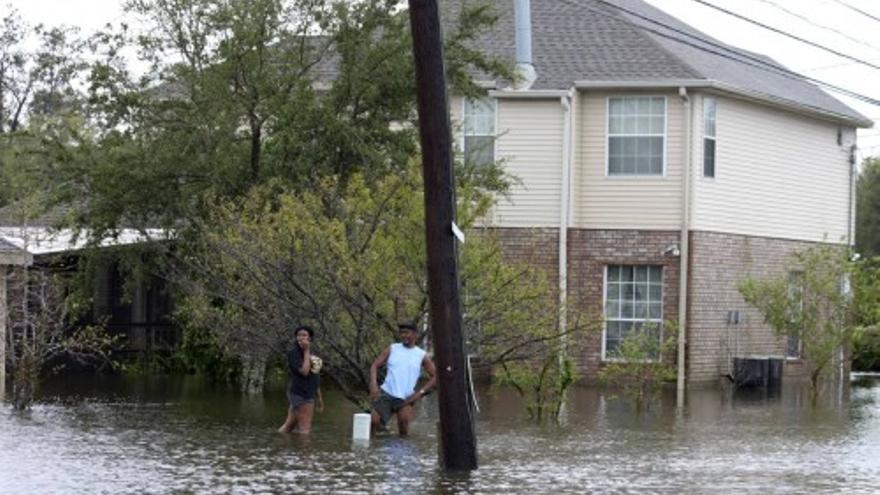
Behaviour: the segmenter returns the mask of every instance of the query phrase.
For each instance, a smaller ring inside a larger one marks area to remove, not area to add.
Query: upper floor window
[[[716,120],[717,104],[715,98],[704,98],[703,111],[704,116],[703,161],[703,176],[711,178],[715,177],[716,146]]]
[[[495,126],[496,100],[492,98],[484,98],[478,99],[466,98],[464,102],[463,121],[463,133],[464,137],[463,148],[465,161],[479,165],[487,165],[495,163]]]
[[[666,126],[666,97],[628,96],[608,98],[608,156],[607,175],[664,175],[664,157]]]
[[[657,339],[657,349],[659,353],[663,317],[662,313],[663,287],[662,266],[630,265],[608,265],[606,269],[605,300],[605,312],[604,359],[619,358],[619,350],[625,339],[637,332],[646,332]]]

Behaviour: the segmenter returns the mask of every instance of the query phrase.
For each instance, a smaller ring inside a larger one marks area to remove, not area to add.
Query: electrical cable
[[[791,10],[783,6],[772,0],[757,0],[791,16],[799,19],[815,27],[832,32],[855,43],[880,51],[880,47],[858,38],[856,38],[840,30],[833,27],[818,23],[805,16]],[[868,60],[872,62],[874,60]]]
[[[631,23],[634,27],[688,46],[709,53],[746,65],[791,79],[810,82],[827,89],[873,105],[880,106],[880,100],[841,87],[818,79],[807,76],[747,53],[742,52],[721,43],[709,40],[677,28],[604,0],[592,0],[596,2],[660,26],[668,30],[696,40],[706,45],[727,51],[741,58],[737,58],[685,39],[679,38],[644,25],[636,23]],[[562,0],[568,3],[577,6],[611,19],[623,20],[618,16],[592,8],[577,0]]]
[[[880,69],[880,65],[869,62],[814,42],[760,22],[745,16],[713,4],[705,0],[692,0],[692,1],[711,8],[736,18],[768,30],[822,50],[863,65],[876,69]]]
[[[841,0],[832,0],[836,3],[845,7],[873,20],[880,22],[880,18],[849,4]]]

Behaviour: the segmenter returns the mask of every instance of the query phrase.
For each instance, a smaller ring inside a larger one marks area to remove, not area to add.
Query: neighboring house
[[[495,0],[501,15],[498,25],[480,41],[482,50],[517,61],[526,80],[515,89],[503,82],[483,81],[487,96],[482,101],[451,97],[451,112],[465,156],[477,161],[501,160],[506,170],[520,180],[487,220],[512,256],[542,265],[559,287],[560,302],[573,310],[604,316],[603,336],[588,341],[577,360],[590,380],[626,334],[647,322],[682,320],[686,335],[684,375],[689,382],[711,382],[731,372],[732,357],[754,355],[787,356],[786,375],[799,373],[799,345],[776,337],[756,311],[746,306],[736,287],[744,278],[783,273],[792,252],[818,243],[851,244],[853,237],[853,183],[856,128],[872,126],[869,120],[808,82],[780,74],[786,70],[766,57],[738,50],[739,56],[720,43],[641,1],[543,0],[531,1],[531,29],[515,29],[514,3],[529,5],[527,1]]]
[[[180,332],[172,323],[173,302],[163,280],[155,276],[145,281],[127,280],[119,269],[115,249],[147,241],[143,234],[132,229],[122,229],[117,236],[102,243],[103,256],[93,258],[87,269],[92,270],[92,307],[77,324],[102,324],[117,340],[115,350],[117,354],[137,354],[170,350],[180,341]],[[83,236],[76,236],[68,229],[52,228],[61,221],[58,209],[26,222],[21,221],[22,216],[15,207],[0,208],[0,262],[4,261],[4,251],[14,252],[17,257],[11,260],[24,260],[13,264],[30,266],[30,270],[66,271],[78,268],[76,261],[87,244]],[[162,238],[162,231],[149,231],[152,240]],[[10,273],[8,269],[4,274],[0,274],[0,283],[5,284]]]

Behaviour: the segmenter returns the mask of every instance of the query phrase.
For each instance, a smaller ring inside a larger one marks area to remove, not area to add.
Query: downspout
[[[854,229],[854,217],[856,194],[854,178],[855,180],[855,169],[857,165],[856,155],[857,145],[853,144],[850,148],[849,158],[848,156],[849,171],[848,220],[847,224],[848,228],[847,233],[847,242],[850,249],[854,249],[854,237],[853,233]]]
[[[573,166],[572,137],[574,126],[574,112],[573,103],[574,91],[572,87],[567,95],[560,98],[563,111],[563,139],[561,171],[560,204],[558,256],[558,268],[559,292],[558,296],[559,312],[558,323],[561,336],[561,350],[559,356],[560,369],[563,365],[567,346],[567,337],[565,333],[567,329],[567,233],[570,221],[571,176]]]
[[[850,147],[848,161],[849,166],[848,219],[847,241],[850,257],[855,252],[854,245],[854,239],[856,196],[857,195],[855,178],[856,174],[856,167],[858,162],[856,158],[857,144],[853,143]],[[841,345],[839,351],[839,378],[838,391],[840,403],[842,403],[842,397],[844,385],[846,350],[845,345]],[[852,290],[851,285],[848,284],[848,289]],[[854,136],[857,140],[857,136],[854,130]]]
[[[679,95],[683,101],[685,116],[685,148],[684,167],[682,183],[682,211],[680,241],[680,269],[679,292],[679,328],[677,352],[678,369],[677,374],[677,403],[680,408],[684,406],[686,371],[686,361],[687,319],[688,297],[689,242],[690,222],[691,190],[693,131],[691,101],[685,87],[679,87]]]

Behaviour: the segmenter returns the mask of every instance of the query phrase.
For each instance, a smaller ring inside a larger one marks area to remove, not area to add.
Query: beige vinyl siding
[[[636,93],[630,92],[584,92],[579,95],[577,106],[578,113],[576,126],[575,161],[573,176],[573,202],[572,223],[574,228],[601,229],[642,229],[659,230],[678,229],[681,224],[682,198],[681,192],[682,164],[684,155],[683,144],[684,111],[681,101],[676,93],[658,92]],[[666,96],[665,172],[663,176],[648,177],[608,176],[606,172],[607,162],[607,127],[608,97],[625,95],[642,94],[649,96]]]
[[[716,96],[717,106],[716,133],[717,137],[715,178],[702,178],[702,97],[699,105],[696,140],[694,194],[693,229],[700,230],[799,240],[839,242],[846,237],[848,224],[849,174],[849,148],[853,143],[854,130],[842,129],[843,144],[837,145],[838,125],[728,97]]]
[[[502,160],[504,171],[517,179],[512,185],[508,197],[500,198],[494,212],[494,225],[501,227],[559,227],[562,155],[563,151],[563,109],[558,99],[502,99],[498,101],[496,158]]]
[[[559,217],[563,136],[563,111],[559,99],[502,99],[497,100],[495,160],[501,160],[503,169],[514,179],[507,197],[500,197],[488,218],[482,221],[496,227],[558,227]],[[453,126],[456,151],[460,153],[463,142],[461,131],[463,108],[463,97],[450,97],[450,114]]]

